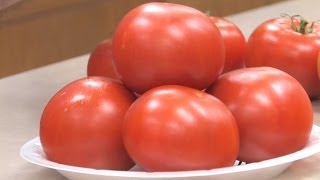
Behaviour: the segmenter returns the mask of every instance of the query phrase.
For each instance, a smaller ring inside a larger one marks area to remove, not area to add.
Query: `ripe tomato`
[[[320,50],[319,52],[317,64],[317,69],[319,80],[320,78]]]
[[[236,123],[231,113],[225,105],[217,99],[201,91],[187,87],[174,85],[167,85],[158,87],[144,93],[129,109],[125,117],[123,132],[123,138],[126,149],[135,162],[147,171],[173,171],[188,170],[209,169],[233,165],[238,154],[239,146],[238,131]]]
[[[135,99],[134,95],[120,84],[110,79],[103,77],[88,77],[76,81],[66,86],[59,91],[50,99],[43,112],[40,125],[40,139],[45,153],[48,159],[59,163],[83,167],[99,169],[129,170],[134,164],[124,148],[121,132],[122,124],[126,111]]]
[[[256,68],[249,68],[237,70],[221,75],[215,84],[211,87],[207,89],[208,93],[212,94],[226,104],[233,114],[239,127],[240,141],[240,150],[238,159],[249,163],[259,161],[270,159],[291,153],[301,149],[305,146],[308,141],[313,122],[313,115],[312,106],[307,94],[299,82],[291,76],[284,72],[274,68],[268,67],[258,67]]]
[[[248,51],[246,59],[246,66],[250,67],[259,66],[271,66],[282,70],[290,74],[300,82],[307,92],[310,97],[313,98],[320,96],[320,81],[317,75],[317,58],[320,47],[320,23],[315,23],[312,30],[309,23],[306,28],[302,28],[306,21],[295,18],[292,19],[288,18],[277,18],[265,22],[258,26],[248,39]]]
[[[135,92],[141,94],[151,88],[162,85],[173,84],[183,85],[199,89],[204,89],[214,82],[221,73],[223,68],[224,60],[224,47],[222,38],[218,29],[212,22],[209,17],[197,10],[186,6],[168,3],[148,3],[137,7],[130,11],[121,21],[117,27],[113,39],[113,51],[115,68],[121,81],[129,88]]]
[[[97,45],[90,55],[87,66],[87,75],[90,76],[103,76],[115,79],[118,79],[117,75],[113,67],[112,48],[112,41],[108,39],[106,39]]]
[[[215,24],[218,28],[222,36],[224,42],[225,50],[225,60],[223,72],[224,73],[228,72],[232,70],[243,68],[245,67],[245,60],[244,60],[247,47],[246,39],[240,29],[232,22],[228,20],[218,17],[210,17],[211,19]]]

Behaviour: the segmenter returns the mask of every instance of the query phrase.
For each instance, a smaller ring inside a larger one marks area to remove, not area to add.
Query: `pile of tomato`
[[[40,138],[45,154],[49,160],[64,164],[97,169],[129,170],[136,164],[149,172],[164,171],[206,170],[234,165],[236,160],[252,163],[279,157],[302,149],[307,144],[313,124],[312,98],[317,98],[320,94],[320,82],[317,69],[317,61],[320,48],[320,25],[309,21],[299,16],[281,17],[267,21],[258,26],[246,42],[241,30],[233,23],[223,18],[209,16],[193,8],[177,4],[163,3],[147,3],[132,9],[119,23],[112,39],[101,42],[92,52],[88,62],[87,71],[88,76],[70,83],[57,92],[50,100],[43,111],[40,126]]]

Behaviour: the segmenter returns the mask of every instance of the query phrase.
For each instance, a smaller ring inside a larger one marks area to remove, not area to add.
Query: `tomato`
[[[320,78],[320,50],[319,52],[317,64],[317,69],[319,80]]]
[[[240,150],[238,159],[248,163],[270,159],[291,153],[301,149],[305,146],[308,141],[310,135],[313,122],[313,115],[312,106],[309,98],[303,87],[296,79],[284,72],[275,68],[267,67],[257,67],[237,70],[221,75],[215,84],[208,88],[207,92],[213,95],[226,104],[233,114],[236,120],[239,129],[240,139]]]
[[[224,42],[225,50],[225,60],[223,72],[224,73],[228,72],[232,70],[243,68],[245,67],[245,59],[244,61],[246,51],[247,49],[247,43],[245,38],[243,34],[236,24],[230,21],[229,20],[218,17],[210,17],[211,19],[215,24],[218,28],[222,36]]]
[[[238,129],[235,121],[230,111],[221,101],[201,91],[187,87],[175,85],[167,85],[151,89],[138,98],[129,109],[125,117],[123,129],[123,138],[126,149],[135,162],[146,171],[176,171],[187,170],[210,169],[219,167],[232,166],[234,163],[238,154],[239,144]]]
[[[133,94],[116,81],[103,77],[88,77],[73,82],[61,89],[50,99],[43,112],[40,125],[40,138],[43,149],[46,155],[49,160],[63,164],[99,169],[128,170],[135,164],[128,155],[123,144],[121,131],[122,127],[122,123],[126,112],[129,107],[135,99]]]
[[[139,6],[131,10],[120,22],[115,31],[113,39],[113,52],[115,69],[118,74],[121,81],[130,89],[140,94],[154,87],[171,84],[182,85],[199,89],[204,89],[214,82],[221,73],[223,69],[224,59],[224,44],[220,32],[208,16],[197,10],[187,6],[168,3],[148,3]]]
[[[87,66],[87,75],[90,76],[103,76],[115,79],[118,79],[117,75],[113,67],[112,48],[112,42],[110,39],[106,39],[98,44],[95,48],[90,55]]]
[[[303,19],[291,17],[294,19],[286,18],[276,18],[267,21],[258,26],[250,36],[248,42],[248,51],[246,59],[246,67],[265,66],[271,66],[287,72],[299,81],[305,89],[310,97],[313,98],[320,96],[320,81],[317,75],[317,58],[320,47],[320,23],[315,23],[312,30],[309,23],[305,28],[304,26],[307,22]]]

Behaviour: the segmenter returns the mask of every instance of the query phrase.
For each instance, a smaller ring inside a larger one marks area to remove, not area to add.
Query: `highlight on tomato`
[[[123,144],[121,131],[125,113],[135,99],[134,95],[122,85],[114,80],[103,77],[87,77],[75,81],[67,85],[57,92],[49,101],[42,114],[40,124],[40,140],[45,154],[48,159],[55,162],[68,165],[98,169],[123,170],[128,170],[134,166],[134,163],[129,156]]]
[[[154,88],[141,95],[132,105],[129,109],[125,117],[123,129],[123,140],[126,148],[130,156],[140,167],[147,171],[175,171],[198,170],[205,170],[222,167],[231,166],[235,163],[239,148],[239,141],[238,128],[231,112],[220,100],[202,91],[183,86],[171,85],[167,85]]]
[[[115,69],[124,85],[136,93],[141,94],[152,88],[162,85],[176,84],[195,88],[200,90],[204,89],[214,82],[222,72],[224,63],[224,46],[222,38],[218,28],[212,22],[209,17],[200,11],[187,6],[169,3],[154,2],[144,4],[137,7],[128,12],[120,22],[115,31],[113,38],[113,53]]]
[[[231,111],[235,118],[239,129],[240,141],[240,147],[238,159],[248,163],[266,160],[289,154],[304,148],[309,139],[313,123],[313,112],[311,102],[305,90],[297,80],[288,74],[275,68],[267,67],[255,67],[235,70],[220,76],[216,83],[207,89],[207,92],[221,100]]]
[[[293,16],[285,15],[285,17],[271,19],[258,26],[250,36],[248,42],[248,52],[246,58],[246,67],[269,66],[277,68],[286,72],[298,80],[306,90],[310,98],[316,98],[320,96],[320,81],[317,72],[317,59],[320,48],[320,24],[317,22],[313,22],[306,19],[301,16]]]

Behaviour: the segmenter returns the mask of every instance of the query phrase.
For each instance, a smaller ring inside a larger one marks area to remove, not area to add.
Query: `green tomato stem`
[[[291,20],[291,26],[292,30],[301,34],[305,35],[309,34],[313,32],[314,22],[311,22],[311,25],[309,25],[310,23],[309,21],[300,15],[295,15],[291,16],[287,14],[284,13],[280,15],[283,17],[289,17]],[[297,22],[299,23],[296,23]]]

